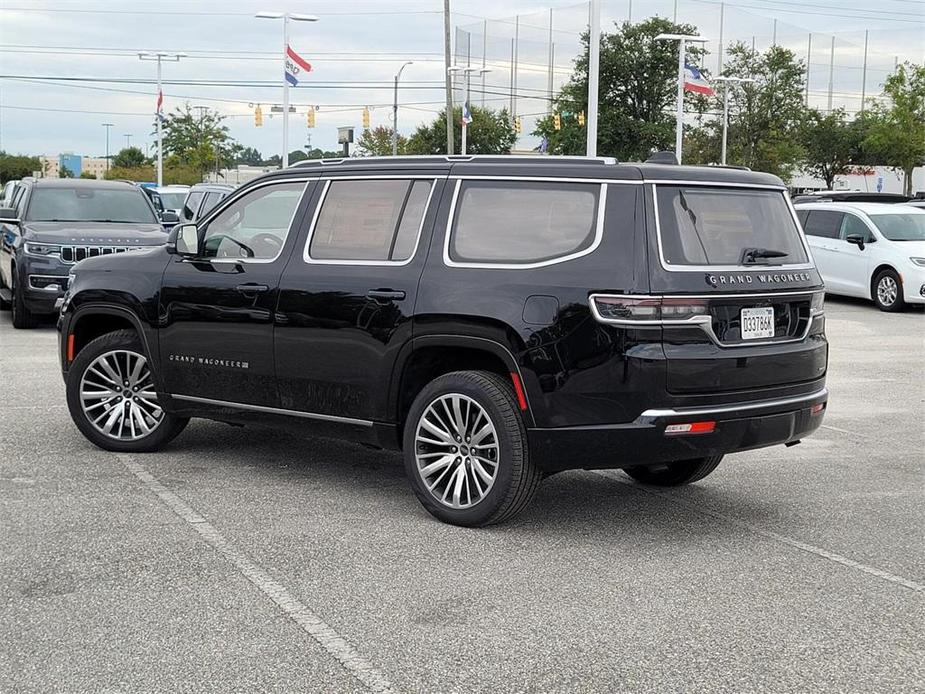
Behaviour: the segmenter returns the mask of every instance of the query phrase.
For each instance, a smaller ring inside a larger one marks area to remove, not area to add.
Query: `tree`
[[[111,164],[114,167],[130,168],[143,166],[148,162],[143,152],[137,147],[126,147],[112,157]]]
[[[508,154],[516,141],[516,132],[507,110],[496,111],[471,105],[472,122],[467,127],[467,154]],[[444,109],[430,125],[421,125],[408,139],[405,153],[410,154],[430,155],[446,153],[446,110]],[[454,152],[461,152],[461,127],[454,127]],[[454,110],[454,121],[461,126],[462,108],[457,106]]]
[[[392,154],[392,143],[393,129],[385,126],[380,125],[372,129],[364,130],[357,143],[357,150],[361,156],[387,156]],[[405,154],[408,140],[405,136],[399,135],[397,139],[398,150],[398,154]]]
[[[35,172],[42,169],[41,163],[38,157],[31,157],[20,155],[12,155],[0,150],[0,183],[4,183],[10,180],[15,180],[30,176]]]
[[[63,178],[67,179],[74,178],[74,173],[70,169],[65,166],[59,166],[59,178]]]
[[[127,167],[113,166],[104,174],[104,178],[108,180],[128,180],[140,182],[151,182],[156,181],[156,174],[154,166],[149,163],[135,167]],[[164,171],[165,183],[177,183],[169,178],[169,168],[165,167]]]
[[[861,146],[863,138],[861,130],[856,122],[846,120],[846,115],[844,109],[837,109],[825,114],[812,108],[807,113],[800,128],[800,140],[805,153],[804,168],[805,172],[824,180],[827,189],[832,190],[836,176],[845,175],[851,172],[853,165],[860,163]]]
[[[879,163],[903,172],[903,190],[905,195],[912,195],[912,170],[925,162],[925,67],[907,63],[899,66],[896,71],[888,77],[884,85],[884,93],[889,99],[889,105],[875,104],[866,122],[868,130],[863,145],[867,157]]]
[[[237,165],[260,166],[263,161],[262,155],[260,153],[256,148],[250,147],[245,147],[239,151],[234,163]]]
[[[624,160],[643,160],[654,150],[674,149],[675,131],[674,105],[677,91],[677,43],[668,41],[656,41],[655,37],[662,33],[697,34],[697,28],[688,24],[676,24],[664,18],[655,17],[637,24],[624,23],[615,26],[615,33],[601,33],[598,152]],[[556,154],[584,155],[586,151],[586,130],[576,116],[583,111],[587,115],[588,65],[588,33],[581,38],[585,49],[575,62],[575,71],[554,102],[552,110],[560,115],[561,129],[555,130],[554,115],[539,120],[534,134],[545,136],[549,142],[548,152]],[[691,45],[688,49],[691,62],[695,62],[704,50]]]
[[[172,158],[179,166],[188,167],[199,171],[200,178],[206,171],[233,163],[240,147],[229,137],[227,126],[222,125],[223,116],[205,107],[198,113],[194,113],[188,103],[182,108],[178,108],[171,114],[167,116],[163,125],[163,144],[164,154]]]
[[[82,171],[79,177],[81,179],[91,179],[96,180],[96,177],[97,178],[95,174],[89,171]]]
[[[803,101],[805,81],[805,66],[791,51],[779,46],[773,46],[763,53],[754,50],[742,43],[736,43],[728,49],[723,75],[754,79],[754,82],[744,83],[731,89],[729,98],[730,110],[728,133],[729,160],[756,170],[770,172],[788,181],[805,158],[799,131],[806,118],[806,108]],[[721,127],[721,122],[712,126],[717,132]],[[717,108],[721,108],[721,101],[717,98]]]

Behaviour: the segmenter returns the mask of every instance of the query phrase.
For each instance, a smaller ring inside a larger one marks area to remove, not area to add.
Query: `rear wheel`
[[[523,510],[535,494],[543,475],[530,460],[525,427],[511,385],[503,378],[490,372],[462,371],[440,376],[425,387],[417,396],[409,412],[404,431],[404,452],[406,471],[415,494],[427,510],[438,519],[454,525],[478,527],[505,521]]]
[[[68,372],[66,388],[68,407],[73,421],[84,436],[101,449],[122,452],[138,452],[155,450],[166,444],[182,431],[189,420],[171,415],[161,409],[154,387],[150,365],[138,335],[134,331],[122,330],[104,335],[92,341],[78,353]]]
[[[885,269],[878,274],[874,281],[873,288],[873,298],[876,305],[881,311],[892,312],[897,312],[903,310],[905,306],[903,295],[902,281],[898,274],[893,269]]]
[[[11,276],[11,287],[12,299],[11,303],[13,327],[19,329],[27,329],[34,328],[38,322],[36,317],[25,305],[23,292],[18,290],[16,279],[16,270],[14,266]]]
[[[655,466],[627,468],[623,471],[636,481],[648,485],[663,487],[673,487],[692,483],[704,478],[714,470],[722,460],[723,455],[690,460],[673,462]]]

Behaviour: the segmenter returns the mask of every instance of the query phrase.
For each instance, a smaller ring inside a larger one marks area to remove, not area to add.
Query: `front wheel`
[[[715,470],[724,456],[720,455],[683,461],[671,462],[656,466],[626,468],[624,472],[637,482],[653,486],[666,487],[680,486],[699,481]]]
[[[139,337],[134,331],[122,330],[104,335],[92,341],[78,353],[68,372],[66,387],[68,406],[72,420],[85,437],[100,448],[120,452],[141,452],[159,449],[179,434],[189,421],[164,412],[159,405],[153,382],[151,368]]]
[[[525,508],[534,495],[543,476],[531,461],[525,428],[512,387],[505,378],[493,373],[477,371],[460,371],[437,377],[420,392],[411,407],[405,425],[403,442],[406,471],[414,492],[425,508],[438,519],[454,525],[479,527],[505,521]]]
[[[16,269],[13,268],[10,290],[12,294],[11,307],[12,314],[11,319],[14,328],[21,329],[30,329],[36,327],[38,321],[35,315],[25,306],[24,293],[17,288],[16,275]]]
[[[874,290],[873,294],[874,302],[881,311],[890,312],[895,312],[902,311],[905,305],[903,294],[902,281],[898,273],[891,269],[885,269],[878,274],[874,282]]]

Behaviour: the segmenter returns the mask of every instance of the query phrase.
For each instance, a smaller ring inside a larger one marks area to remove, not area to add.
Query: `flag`
[[[160,88],[157,95],[156,108],[156,118],[162,122],[167,121],[163,113],[163,94]]]
[[[685,62],[684,77],[684,91],[693,92],[710,96],[714,95],[714,90],[710,84],[703,76],[699,69]]]
[[[312,72],[312,65],[306,61],[297,54],[291,47],[287,45],[285,69],[285,79],[293,86],[297,86],[299,81],[298,77],[301,72]]]
[[[539,153],[546,154],[548,151],[549,141],[547,137],[543,136],[540,142],[539,149]]]
[[[465,124],[469,124],[473,120],[468,102],[466,102],[464,106],[462,121]]]

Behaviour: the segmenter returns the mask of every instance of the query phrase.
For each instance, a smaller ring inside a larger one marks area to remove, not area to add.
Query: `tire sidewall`
[[[503,402],[497,402],[475,381],[468,378],[466,374],[457,372],[437,378],[420,392],[410,409],[404,426],[403,449],[406,472],[413,490],[424,507],[433,515],[443,521],[462,526],[477,526],[487,524],[502,506],[513,484],[515,459],[522,461],[527,454],[525,432],[519,416],[514,408],[509,393],[504,392]],[[427,489],[418,471],[415,456],[415,437],[421,416],[429,405],[438,397],[451,393],[458,393],[471,398],[481,406],[492,420],[499,441],[499,467],[496,478],[486,497],[473,507],[462,509],[453,509],[442,504]],[[519,426],[514,430],[504,424],[513,410]]]

